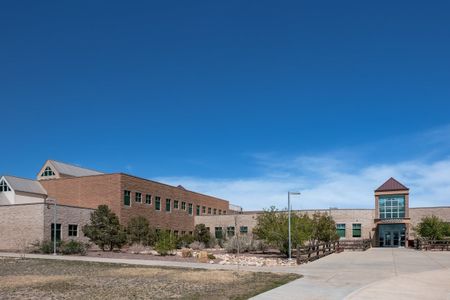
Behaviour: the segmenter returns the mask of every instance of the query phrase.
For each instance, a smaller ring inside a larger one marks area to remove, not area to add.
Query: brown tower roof
[[[390,191],[410,190],[408,188],[392,177],[391,177],[377,189],[376,188],[375,192]]]

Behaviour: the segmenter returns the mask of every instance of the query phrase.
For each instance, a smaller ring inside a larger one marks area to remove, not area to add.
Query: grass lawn
[[[290,274],[239,272],[220,270],[209,270],[151,267],[114,264],[36,259],[6,259],[0,259],[0,299],[148,299],[165,299],[170,298],[193,299],[245,299],[281,285],[298,278],[298,275]]]

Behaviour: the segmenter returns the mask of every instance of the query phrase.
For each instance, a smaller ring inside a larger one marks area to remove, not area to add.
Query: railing
[[[370,248],[371,246],[371,240],[369,239],[356,239],[354,240],[339,240],[339,250],[359,250],[364,251]]]
[[[302,246],[297,246],[296,256],[297,264],[307,263],[331,254],[337,252],[339,243],[335,242],[326,243],[322,242],[324,243],[319,243]]]
[[[421,238],[419,238],[415,240],[415,244],[416,249],[429,251],[427,250],[433,250],[450,251],[450,240],[432,240]]]

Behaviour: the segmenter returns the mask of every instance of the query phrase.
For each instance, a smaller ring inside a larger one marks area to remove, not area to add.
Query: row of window
[[[165,211],[170,212],[174,209],[176,209],[187,210],[189,215],[193,215],[193,204],[182,201],[177,200],[173,200],[173,205],[171,199],[167,198],[165,200]],[[215,215],[220,214],[218,215],[227,214],[226,210],[223,210],[204,206],[196,205],[195,209],[196,215],[204,214]],[[154,199],[154,205],[156,211],[161,211],[161,197],[155,195],[153,200],[152,194],[145,194],[145,204],[151,205]],[[123,201],[125,206],[131,206],[131,191],[125,190],[124,193],[124,197]],[[142,193],[138,192],[135,192],[134,202],[139,203],[143,203]]]
[[[345,238],[346,236],[346,224],[336,224],[336,228],[338,236],[341,238]],[[353,224],[352,225],[352,237],[361,237],[361,224],[357,223]]]
[[[215,227],[215,237],[218,239],[222,239],[224,236],[224,228],[220,227]],[[235,236],[235,227],[233,226],[229,226],[225,228],[226,232],[226,237],[230,237]],[[248,227],[246,226],[240,226],[240,234],[248,234]]]
[[[68,237],[78,237],[78,225],[76,224],[69,224],[68,227]],[[57,223],[56,226],[56,240],[61,240],[61,224]],[[51,240],[54,241],[55,233],[55,227],[54,223],[51,223]]]

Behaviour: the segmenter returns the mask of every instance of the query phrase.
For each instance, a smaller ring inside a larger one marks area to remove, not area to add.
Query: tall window
[[[178,200],[174,200],[174,209],[179,209],[179,201]]]
[[[228,226],[227,229],[227,236],[230,237],[234,236],[235,234],[235,227],[233,226]]]
[[[146,194],[146,201],[145,199],[146,204],[151,204],[151,195],[150,194]]]
[[[345,224],[336,224],[336,229],[337,233],[340,238],[345,238]]]
[[[165,208],[166,212],[170,212],[171,210],[171,199],[168,199],[167,197],[166,202]]]
[[[213,209],[213,214],[216,215],[217,213],[217,209]]]
[[[208,207],[208,214],[211,214],[211,209],[212,211],[211,207]]]
[[[130,200],[131,198],[131,192],[126,190],[124,192],[124,205],[126,206],[130,206],[131,204]]]
[[[222,213],[222,210],[219,209],[219,215],[223,214]]]
[[[156,196],[155,197],[155,210],[156,210],[160,211],[161,209],[161,201],[160,197]]]
[[[196,215],[200,215],[200,205],[197,205],[196,208]]]
[[[55,174],[50,167],[46,167],[42,174],[40,175],[43,177],[54,176]]]
[[[206,214],[206,207],[204,206],[202,206],[202,214]]]
[[[246,226],[240,226],[240,233],[243,234],[247,234],[248,232],[248,227]]]
[[[361,237],[361,224],[352,224],[352,237]]]
[[[380,219],[388,219],[405,218],[405,200],[404,196],[394,195],[390,196],[379,196],[379,211]]]
[[[222,239],[223,235],[222,231],[222,227],[215,227],[215,238],[220,239]]]
[[[56,239],[57,241],[61,240],[61,224],[56,224]],[[55,233],[54,229],[55,229],[54,223],[51,223],[51,241],[54,241]]]
[[[186,202],[181,202],[181,208],[182,210],[186,210]]]
[[[189,215],[193,215],[193,205],[194,204],[190,203],[188,205],[188,211]]]
[[[4,192],[11,191],[11,190],[5,181],[6,180],[1,180],[0,183],[0,192]]]
[[[140,192],[136,192],[135,195],[135,202],[141,203],[142,201],[142,194]]]
[[[78,235],[78,225],[74,224],[69,224],[68,227],[68,236],[71,237],[77,237]]]

